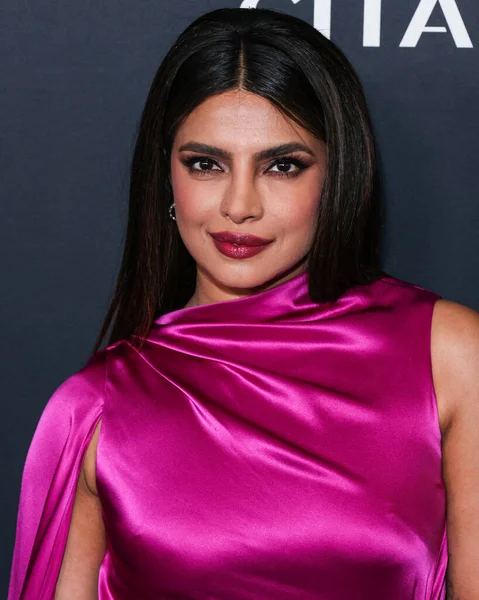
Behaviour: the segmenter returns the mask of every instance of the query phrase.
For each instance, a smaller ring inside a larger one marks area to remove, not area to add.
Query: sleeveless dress
[[[252,297],[177,310],[157,318],[141,352],[124,340],[98,352],[81,370],[67,379],[50,398],[33,438],[24,469],[9,600],[52,600],[67,538],[75,490],[84,452],[100,419],[101,427],[97,452],[97,480],[107,538],[107,553],[99,569],[98,600],[444,600],[447,557],[445,494],[441,464],[441,436],[431,373],[430,340],[432,312],[438,294],[389,276],[348,290],[337,302],[314,304],[308,294],[305,273]]]

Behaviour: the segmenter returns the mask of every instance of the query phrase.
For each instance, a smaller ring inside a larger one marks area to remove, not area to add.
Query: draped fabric
[[[99,600],[160,599],[223,600],[444,600],[447,551],[444,486],[441,465],[441,436],[431,370],[430,341],[432,310],[439,295],[390,276],[347,291],[337,302],[314,304],[308,294],[306,273],[268,290],[246,298],[177,310],[156,319],[141,352],[126,340],[101,351],[54,392],[40,421],[27,458],[22,487],[9,600],[52,600],[66,540],[81,460],[97,422],[102,422],[97,451],[97,482],[108,542],[98,581]]]

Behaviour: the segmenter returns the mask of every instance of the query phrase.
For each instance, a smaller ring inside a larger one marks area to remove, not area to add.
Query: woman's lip
[[[213,237],[213,243],[218,251],[222,254],[230,258],[237,259],[245,259],[250,258],[258,254],[268,248],[269,243],[256,245],[241,245],[220,241]]]
[[[240,246],[253,247],[266,245],[272,242],[273,240],[262,238],[246,233],[224,232],[216,232],[210,233],[211,237],[218,242]]]

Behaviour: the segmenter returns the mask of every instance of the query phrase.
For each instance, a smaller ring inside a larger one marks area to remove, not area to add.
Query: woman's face
[[[196,108],[181,125],[174,140],[171,158],[171,178],[178,229],[185,245],[197,264],[197,284],[195,293],[187,306],[214,302],[241,297],[269,287],[294,276],[305,268],[305,259],[311,245],[315,227],[317,210],[326,173],[327,157],[325,144],[284,116],[267,100],[257,95],[242,91],[230,91],[209,98]]]

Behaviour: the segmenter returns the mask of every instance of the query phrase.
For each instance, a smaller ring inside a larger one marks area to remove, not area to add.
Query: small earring
[[[168,211],[169,213],[169,217],[174,221],[176,221],[176,217],[174,213],[173,215],[173,212],[175,208],[175,203],[173,202],[170,206]]]

